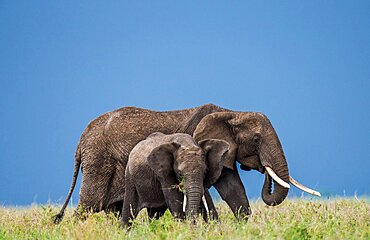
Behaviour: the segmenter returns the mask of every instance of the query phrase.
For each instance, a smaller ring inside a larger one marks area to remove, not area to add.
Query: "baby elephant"
[[[130,154],[125,174],[126,183],[122,217],[123,225],[128,225],[130,219],[134,219],[142,208],[147,208],[149,217],[158,217],[162,215],[168,207],[173,216],[179,218],[185,218],[185,215],[193,219],[198,215],[202,198],[204,203],[202,207],[208,210],[204,195],[204,189],[209,187],[217,180],[221,173],[225,155],[230,147],[226,141],[215,139],[208,139],[201,141],[198,146],[191,136],[187,134],[179,133],[168,135],[161,133],[153,133],[146,139],[138,143],[133,149]]]

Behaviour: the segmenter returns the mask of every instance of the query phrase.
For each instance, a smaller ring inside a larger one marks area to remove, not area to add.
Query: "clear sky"
[[[353,196],[356,192],[361,195],[370,193],[370,3],[366,1],[106,1],[46,1],[1,1],[0,6],[0,204],[15,205],[63,201],[69,189],[73,171],[74,152],[81,133],[90,121],[103,113],[125,106],[134,106],[156,110],[182,109],[210,103],[234,110],[263,112],[269,117],[279,136],[285,152],[291,173],[295,178],[327,195]],[[249,197],[259,198],[264,176],[256,172],[243,172],[242,176]],[[302,192],[292,189],[291,196],[300,196]],[[79,184],[72,199],[77,203]]]

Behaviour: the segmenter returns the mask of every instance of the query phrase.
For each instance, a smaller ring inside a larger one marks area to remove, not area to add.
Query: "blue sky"
[[[74,151],[82,131],[92,119],[108,111],[125,106],[134,106],[159,110],[183,109],[210,102],[234,110],[263,112],[269,117],[279,136],[286,154],[291,173],[295,178],[325,194],[346,196],[369,194],[370,172],[370,96],[370,3],[366,1],[185,1],[83,1],[7,1],[0,4],[0,203],[7,205],[22,205],[34,203],[59,202],[66,196],[72,176]],[[260,197],[263,176],[256,172],[242,172],[242,177],[250,198]],[[301,196],[301,191],[292,189],[291,196]],[[79,184],[72,199],[78,200]]]

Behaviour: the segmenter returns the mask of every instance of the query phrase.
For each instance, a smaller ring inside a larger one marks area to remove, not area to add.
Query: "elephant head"
[[[215,139],[206,139],[199,142],[199,147],[195,143],[187,146],[175,142],[165,143],[153,149],[148,157],[148,161],[151,168],[157,176],[161,183],[166,182],[166,186],[179,186],[180,190],[184,193],[183,210],[188,217],[194,218],[198,214],[201,198],[207,210],[207,204],[204,195],[204,188],[208,188],[217,180],[221,173],[224,164],[225,156],[229,149],[229,145],[226,141]]]
[[[228,168],[235,169],[235,161],[240,162],[242,170],[249,170],[253,169],[266,174],[264,184],[262,190],[262,199],[268,205],[278,205],[285,199],[288,193],[290,178],[287,162],[279,139],[269,119],[263,113],[249,112],[216,112],[208,115],[201,120],[194,132],[193,136],[196,142],[209,138],[223,139],[229,143],[230,149],[226,157],[224,166]],[[274,188],[272,191],[272,178],[274,183]]]

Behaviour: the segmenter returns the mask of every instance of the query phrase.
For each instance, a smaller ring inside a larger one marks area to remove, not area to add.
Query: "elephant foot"
[[[248,221],[248,220],[251,216],[252,215],[252,211],[251,211],[250,207],[246,208],[244,207],[240,207],[239,211],[236,212],[235,217],[240,221]]]
[[[127,221],[128,222],[121,222],[120,226],[121,228],[122,229],[126,231],[127,234],[131,229],[132,227],[132,223],[131,223]]]

